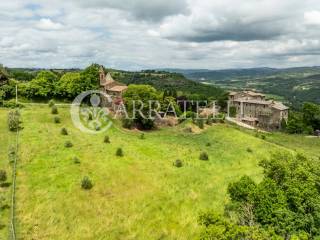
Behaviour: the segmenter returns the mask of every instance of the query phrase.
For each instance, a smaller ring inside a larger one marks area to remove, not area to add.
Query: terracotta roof
[[[280,111],[287,110],[290,108],[286,106],[280,102],[274,102],[274,105],[273,103],[272,108],[274,108],[280,110]]]
[[[243,92],[251,96],[266,96],[263,94],[251,91],[245,91]]]
[[[251,99],[239,98],[240,99],[235,99],[234,102],[240,102],[247,103],[258,104],[265,105],[269,105],[273,102],[272,101],[258,100]]]
[[[113,87],[109,89],[108,90],[108,91],[121,92],[127,89],[129,87],[125,86],[122,86],[118,85]]]

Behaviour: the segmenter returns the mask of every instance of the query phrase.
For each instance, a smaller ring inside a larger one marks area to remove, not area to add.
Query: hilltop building
[[[127,90],[127,86],[114,80],[109,71],[106,75],[103,68],[101,65],[100,69],[99,74],[100,72],[100,85],[101,89],[105,91],[108,94],[114,97],[119,97],[121,98],[123,93]]]
[[[255,127],[259,127],[267,129],[280,129],[282,121],[288,121],[288,112],[289,108],[280,102],[275,101],[271,100],[266,100],[266,98],[263,94],[251,91],[243,91],[241,92],[229,92],[229,106],[236,108],[236,118],[241,121],[245,123]]]
[[[128,87],[125,85],[114,80],[109,71],[106,75],[103,68],[101,65],[99,73],[100,79],[100,89],[110,96],[111,96],[113,104],[112,103],[113,106],[119,104],[121,101],[122,103],[122,97],[123,93],[127,90]]]

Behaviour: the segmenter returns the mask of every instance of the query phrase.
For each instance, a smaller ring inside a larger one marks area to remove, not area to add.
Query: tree
[[[27,90],[26,90],[29,97],[52,97],[55,93],[55,85],[57,81],[57,76],[53,73],[50,71],[40,71],[34,79],[29,82],[27,86]]]
[[[8,80],[8,73],[4,67],[3,68],[2,64],[0,64],[0,86],[6,84]]]
[[[58,82],[56,88],[56,93],[60,96],[70,98],[74,97],[81,93],[86,87],[81,80],[81,74],[76,72],[68,72],[63,75]]]
[[[311,126],[314,130],[319,129],[320,129],[320,106],[312,103],[307,102],[305,103],[304,103],[302,111],[303,115],[303,121],[306,126]]]
[[[276,235],[272,229],[266,230],[257,226],[241,226],[230,221],[224,218],[217,214],[210,212],[200,215],[198,222],[205,228],[200,234],[200,240],[229,240],[233,239],[235,240],[239,239],[248,240],[268,240],[272,239],[277,240],[283,239],[280,236]]]
[[[98,89],[99,85],[99,73],[100,65],[96,64],[93,64],[83,70],[80,74],[80,83],[76,86],[78,86],[78,90],[76,91],[80,92],[90,90]]]
[[[231,203],[238,207],[229,209],[237,214],[239,221],[243,216],[243,210],[250,205],[256,225],[259,224],[265,229],[270,228],[274,229],[276,233],[287,239],[295,234],[298,235],[296,239],[307,239],[302,237],[305,236],[312,239],[320,236],[320,167],[317,160],[311,159],[299,154],[293,155],[286,153],[273,154],[269,160],[265,160],[260,163],[264,170],[264,177],[262,181],[254,187],[256,185],[247,177],[243,177],[237,182],[229,185],[228,192],[231,198]],[[248,221],[242,221],[241,224],[248,225]]]
[[[304,127],[305,127],[303,122],[302,117],[300,114],[291,112],[293,113],[290,113],[286,128],[286,131],[291,134],[300,134],[304,132]]]
[[[160,96],[157,92],[152,86],[148,85],[130,85],[126,91],[123,96],[126,108],[130,116],[135,118],[133,120],[137,127],[144,129],[152,129],[154,126],[154,113],[152,113],[152,109],[157,109],[157,103],[155,102],[160,100]]]

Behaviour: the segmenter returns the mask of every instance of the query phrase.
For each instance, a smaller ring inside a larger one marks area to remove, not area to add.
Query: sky
[[[0,63],[9,67],[73,68],[83,68],[93,63],[99,63],[111,68],[131,70],[158,68],[211,69],[267,67],[320,66],[320,0],[166,0],[27,0],[0,0]]]

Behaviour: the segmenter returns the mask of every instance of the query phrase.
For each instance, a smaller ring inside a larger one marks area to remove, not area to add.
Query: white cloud
[[[136,1],[94,0],[90,1],[78,0],[69,1],[61,0],[12,0],[0,2],[0,62],[7,66],[48,67],[84,67],[93,61],[110,67],[127,69],[168,67],[191,68],[231,68],[238,67],[273,66],[320,65],[319,20],[318,0],[306,0],[302,2],[297,0],[249,0],[245,1],[235,0],[160,0],[154,1],[140,0]]]
[[[320,11],[310,11],[305,13],[304,12],[304,17],[306,24],[315,25],[320,25]]]
[[[63,25],[59,23],[53,22],[51,19],[47,18],[42,18],[36,25],[37,28],[43,30],[57,30],[62,29]]]

